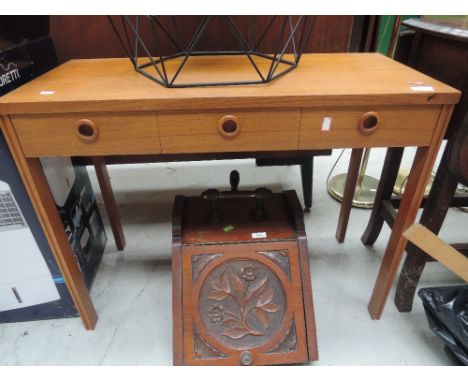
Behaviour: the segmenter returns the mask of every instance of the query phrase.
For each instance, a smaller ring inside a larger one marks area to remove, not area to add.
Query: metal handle
[[[210,211],[207,218],[210,223],[217,223],[221,222],[223,215],[219,209],[217,203],[219,199],[253,198],[256,198],[256,203],[255,208],[252,212],[251,216],[254,221],[262,221],[267,219],[267,214],[264,207],[264,200],[272,195],[271,189],[263,188],[259,188],[254,191],[228,191],[220,192],[215,189],[208,189],[201,194],[202,198],[208,200],[210,204]]]
[[[239,118],[233,115],[226,115],[221,118],[218,123],[218,132],[219,132],[221,136],[231,139],[237,136],[240,132],[241,127],[240,126],[240,122]]]
[[[76,128],[77,126],[77,136],[83,141],[88,143],[93,142],[97,140],[99,131],[94,121],[87,119],[82,119],[77,122]]]
[[[366,113],[361,116],[358,122],[358,128],[361,132],[365,134],[369,134],[373,132],[379,128],[380,126],[380,115],[376,112],[372,111]]]
[[[224,191],[220,192],[215,189],[209,189],[203,192],[201,195],[203,199],[211,200],[224,199],[249,198],[254,198],[264,200],[272,195],[272,191],[266,188],[258,188],[253,191]]]

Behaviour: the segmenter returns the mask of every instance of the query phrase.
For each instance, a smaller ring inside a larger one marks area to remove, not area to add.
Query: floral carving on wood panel
[[[223,255],[224,254],[200,254],[198,255],[192,255],[192,282],[196,281],[200,273],[205,267],[208,263]]]
[[[227,356],[218,350],[213,347],[212,345],[208,344],[198,332],[194,326],[194,359],[199,359],[225,358]]]
[[[196,304],[202,326],[197,328],[209,342],[215,345],[238,350],[252,349],[261,346],[271,340],[282,327],[287,309],[287,303],[285,291],[282,282],[276,273],[276,269],[271,268],[268,264],[252,259],[244,258],[233,258],[222,261],[223,257],[216,258],[217,265],[211,268],[207,275],[203,272],[198,276],[197,284],[201,284],[199,292],[196,297]]]
[[[256,252],[258,253],[265,256],[269,258],[279,265],[282,270],[283,270],[290,280],[291,280],[290,266],[289,259],[289,250],[287,249],[281,249],[279,250],[260,251]]]
[[[207,313],[211,322],[223,326],[222,335],[232,339],[239,339],[248,335],[257,336],[262,336],[270,326],[271,316],[279,311],[280,306],[272,302],[274,295],[274,290],[271,286],[269,276],[264,276],[259,279],[257,270],[255,266],[247,264],[239,270],[229,267],[220,273],[219,278],[210,281],[211,290],[206,299],[219,302],[211,306]],[[262,326],[262,330],[254,329],[249,322],[252,319],[251,312]],[[235,310],[230,310],[221,303],[230,298],[234,303]]]
[[[298,347],[297,343],[297,339],[295,323],[294,318],[291,322],[288,332],[278,345],[275,346],[267,352],[267,354],[282,353],[287,353],[297,351]]]

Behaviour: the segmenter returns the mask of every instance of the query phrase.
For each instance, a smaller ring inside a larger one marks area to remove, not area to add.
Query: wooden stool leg
[[[435,234],[438,235],[451,203],[458,183],[449,175],[446,164],[446,150],[440,164],[429,196],[426,202],[420,221],[420,223]],[[407,255],[402,269],[400,273],[398,284],[395,296],[395,304],[400,312],[410,312],[412,309],[413,301],[417,286],[426,262],[428,258],[426,253],[411,243],[407,244]]]
[[[314,156],[308,158],[304,158],[300,165],[303,194],[305,208],[305,212],[309,212],[312,205],[313,179],[313,164]]]
[[[92,158],[104,203],[111,227],[116,244],[118,250],[123,250],[126,244],[121,221],[114,196],[105,160],[103,157],[94,157]]]
[[[336,234],[336,238],[339,243],[344,242],[351,209],[356,187],[357,182],[359,174],[359,169],[362,161],[363,149],[353,149],[352,152],[349,164],[345,187],[340,212],[337,228]]]
[[[398,173],[403,153],[404,148],[388,148],[378,187],[372,212],[366,229],[361,239],[364,245],[373,245],[377,239],[383,226],[384,222],[381,212],[382,202],[389,199],[391,197]]]

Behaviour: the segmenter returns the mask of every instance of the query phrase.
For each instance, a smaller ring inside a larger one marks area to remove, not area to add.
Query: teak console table
[[[368,307],[372,318],[380,319],[406,243],[401,233],[413,223],[429,176],[453,109],[461,96],[457,90],[381,55],[372,53],[304,54],[297,69],[267,85],[172,89],[162,87],[136,73],[127,59],[72,60],[1,98],[0,109],[2,128],[47,237],[86,328],[93,329],[97,320],[97,315],[65,234],[38,158],[42,156],[94,156],[179,154],[251,152],[290,152],[291,157],[301,151],[340,148],[392,147],[419,146]],[[236,80],[244,78],[250,65],[245,57],[223,57],[191,58],[190,69],[184,74],[186,83],[230,77]]]

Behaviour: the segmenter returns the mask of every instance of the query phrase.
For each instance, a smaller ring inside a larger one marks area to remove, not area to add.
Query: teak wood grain
[[[324,108],[304,109],[302,113],[299,149],[339,148],[344,147],[356,148],[369,147],[380,147],[421,146],[429,144],[433,130],[441,110],[440,106],[430,106],[376,107],[370,106],[357,108]],[[358,128],[359,119],[369,112],[375,113],[381,119],[378,127],[367,132]],[[330,131],[321,131],[324,118],[330,118]]]
[[[158,120],[162,150],[163,153],[221,152],[229,151],[234,152],[257,151],[296,150],[298,139],[300,120],[300,109],[266,110],[244,110],[228,109],[220,111],[205,110],[194,112],[164,113],[158,113]],[[226,116],[236,117],[238,133],[232,137],[223,136],[219,130],[219,122]]]
[[[29,115],[22,115],[12,116],[12,120],[26,156],[34,157],[43,156],[96,156],[118,154],[156,154],[161,152],[156,116],[154,113],[115,113],[111,114],[93,113],[77,113],[79,114]],[[87,141],[80,136],[78,129],[80,121],[88,121],[94,123],[98,136],[92,141]]]
[[[106,158],[94,156],[92,159],[100,189],[102,198],[103,200],[115,241],[117,249],[120,251],[124,249],[126,243],[122,225],[111,183],[105,160]]]
[[[354,191],[356,188],[363,150],[362,147],[358,149],[353,149],[351,154],[351,158],[348,167],[344,191],[344,195],[354,195]],[[349,219],[349,215],[348,211],[351,209],[353,198],[343,198],[339,216],[337,228],[335,236],[339,243],[343,243],[345,238],[348,223]]]
[[[105,59],[73,60],[66,63],[10,93],[0,99],[0,114],[15,114],[81,112],[178,110],[255,108],[332,107],[358,105],[436,105],[457,103],[460,93],[455,89],[379,54],[373,53],[337,53],[333,54],[304,54],[297,69],[288,74],[266,85],[199,88],[167,89],[136,73],[128,59]],[[202,57],[192,58],[189,78],[183,79],[195,82],[218,75],[225,80],[240,76],[247,70],[251,70],[244,58]],[[433,87],[433,91],[411,91],[412,84],[420,84]]]
[[[274,154],[278,151],[294,152],[314,148],[397,146],[418,145],[419,149],[375,286],[369,309],[373,318],[380,317],[406,242],[401,234],[414,220],[431,169],[454,105],[460,99],[460,92],[455,89],[379,54],[304,54],[296,70],[266,85],[173,89],[165,89],[137,73],[127,59],[84,60],[70,61],[0,98],[0,113],[8,143],[72,295],[86,328],[94,327],[97,317],[88,292],[81,278],[71,250],[59,221],[43,172],[36,157],[60,155],[90,156],[164,154],[164,149],[176,156],[201,154],[210,152],[239,153],[243,150]],[[223,80],[244,78],[250,68],[245,58],[227,57],[190,58],[190,69],[183,80],[195,82],[222,76]],[[228,113],[241,120],[241,131],[227,143],[212,131],[217,120]],[[381,122],[380,127],[367,134],[356,133],[356,126],[363,113],[380,112]],[[77,123],[83,119],[99,130],[88,139],[77,136]],[[317,125],[330,110],[334,112],[331,131],[316,133]],[[245,140],[243,133],[252,134]],[[416,90],[412,86],[425,86]]]

